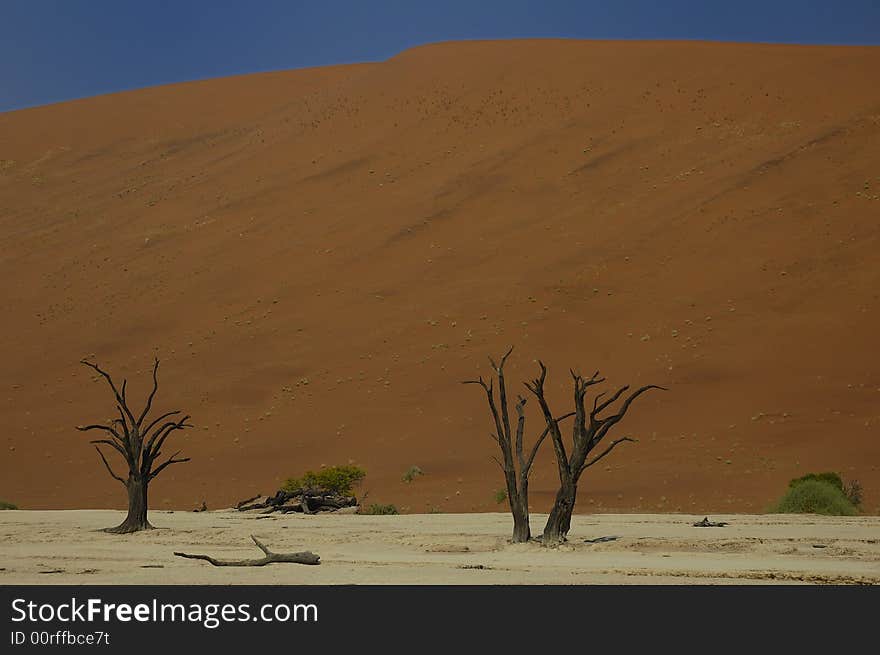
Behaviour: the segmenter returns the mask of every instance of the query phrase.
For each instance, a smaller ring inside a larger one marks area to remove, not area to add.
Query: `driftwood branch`
[[[226,566],[242,567],[263,566],[273,563],[292,563],[308,565],[320,565],[320,558],[317,554],[307,551],[292,553],[275,553],[271,551],[252,534],[251,538],[258,548],[263,551],[264,557],[259,559],[233,560],[219,560],[205,554],[191,554],[180,552],[173,552],[175,556],[191,559],[205,560],[217,567]]]

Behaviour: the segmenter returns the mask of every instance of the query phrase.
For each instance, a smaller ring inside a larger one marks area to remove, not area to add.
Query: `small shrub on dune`
[[[402,479],[406,482],[411,482],[417,477],[423,475],[423,471],[417,466],[411,466],[404,475]]]
[[[353,492],[353,487],[366,477],[366,472],[358,466],[332,466],[316,472],[308,471],[300,478],[289,478],[282,487],[283,491],[294,492],[302,489],[319,490],[346,496],[350,496]]]
[[[776,513],[808,513],[839,516],[852,516],[858,513],[857,507],[847,498],[842,489],[831,482],[815,479],[808,479],[791,486],[787,492],[772,510]]]
[[[369,515],[395,515],[399,514],[398,510],[394,504],[373,504],[361,510],[360,514]]]
[[[15,504],[0,500],[0,510],[17,510],[18,508]]]

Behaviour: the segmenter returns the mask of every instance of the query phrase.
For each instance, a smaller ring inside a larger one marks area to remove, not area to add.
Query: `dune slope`
[[[410,511],[497,511],[493,493],[500,485],[483,396],[459,381],[489,372],[486,356],[516,345],[507,373],[515,384],[534,375],[538,357],[548,363],[553,407],[568,411],[571,368],[603,371],[610,385],[656,383],[671,389],[641,398],[618,433],[639,437],[590,471],[583,484],[579,510],[762,512],[794,475],[831,468],[863,483],[867,510],[880,508],[880,360],[876,357],[880,307],[880,49],[664,42],[513,41],[450,43],[415,48],[385,62],[244,76],[152,88],[0,114],[0,301],[3,306],[0,497],[28,508],[120,507],[125,497],[75,425],[102,419],[114,411],[107,389],[77,362],[88,355],[128,382],[132,399],[147,394],[153,353],[162,359],[159,409],[186,409],[197,427],[177,442],[194,461],[170,468],[153,484],[152,503],[158,508],[220,507],[276,487],[286,477],[316,466],[355,462],[367,470],[368,501],[391,502]],[[555,470],[548,447],[534,472],[533,505],[546,510],[555,489]],[[541,431],[534,401],[528,405],[529,435]],[[412,464],[426,473],[410,484],[400,478]]]

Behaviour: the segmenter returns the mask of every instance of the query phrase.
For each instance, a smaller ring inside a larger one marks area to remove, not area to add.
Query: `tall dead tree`
[[[661,386],[651,385],[640,387],[626,397],[615,412],[603,417],[599,414],[613,406],[629,389],[628,385],[622,387],[605,400],[606,391],[595,396],[590,410],[585,409],[585,399],[588,388],[605,381],[597,371],[588,379],[572,371],[574,394],[574,421],[572,431],[571,453],[567,452],[558,421],[552,412],[545,397],[544,386],[547,370],[543,362],[539,362],[540,376],[526,386],[538,400],[554,449],[560,481],[560,486],[542,536],[542,543],[549,544],[564,541],[570,528],[571,518],[576,500],[578,482],[585,470],[603,459],[620,443],[637,441],[627,436],[614,439],[596,455],[590,456],[612,430],[624,417],[635,399],[651,389],[666,390]]]
[[[489,360],[498,381],[498,403],[496,403],[494,380],[484,381],[481,375],[477,380],[467,380],[462,384],[478,384],[484,389],[495,431],[489,435],[498,445],[501,452],[501,461],[493,456],[493,460],[498,464],[504,474],[507,496],[514,523],[512,540],[516,543],[526,542],[531,538],[528,501],[529,477],[535,458],[542,443],[550,432],[549,422],[526,455],[524,442],[525,420],[524,408],[527,400],[522,396],[518,396],[514,407],[517,417],[515,431],[511,424],[508,398],[504,375],[504,366],[513,349],[512,346],[497,364],[490,356]],[[554,419],[555,424],[575,414],[570,413]]]
[[[107,423],[77,426],[80,431],[103,431],[108,437],[91,441],[110,475],[126,487],[128,498],[128,513],[126,519],[118,526],[105,530],[114,533],[129,533],[152,528],[147,518],[148,506],[148,484],[169,465],[190,461],[188,457],[179,458],[179,451],[157,465],[167,438],[176,431],[190,427],[188,414],[179,419],[182,412],[178,410],[164,413],[147,422],[158,387],[157,372],[160,361],[156,358],[152,373],[153,387],[143,409],[136,417],[129,407],[126,395],[127,380],[123,380],[121,388],[117,387],[111,376],[97,365],[85,360],[80,363],[93,369],[106,380],[114,396],[118,418],[110,419]],[[125,477],[115,474],[100,446],[108,446],[120,454],[128,467],[128,473]]]

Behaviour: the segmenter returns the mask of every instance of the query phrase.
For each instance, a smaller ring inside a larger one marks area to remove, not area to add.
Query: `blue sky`
[[[696,39],[800,43],[880,44],[880,0],[541,0],[456,0],[424,2],[419,0],[234,0],[0,0],[0,111],[164,83],[260,71],[385,59],[413,45],[454,39],[545,37],[624,39]]]

